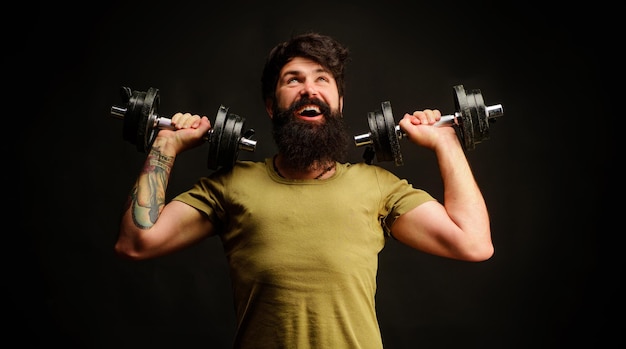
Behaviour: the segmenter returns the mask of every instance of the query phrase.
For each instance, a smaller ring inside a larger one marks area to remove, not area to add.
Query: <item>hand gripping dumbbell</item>
[[[171,119],[159,116],[158,111],[160,101],[159,90],[155,88],[149,88],[146,92],[140,91],[132,91],[127,87],[122,87],[120,92],[124,105],[111,107],[111,116],[124,120],[123,133],[123,139],[137,146],[138,151],[145,152],[149,151],[159,131],[163,129],[175,129],[171,124]],[[256,147],[256,141],[249,138],[254,134],[254,130],[250,129],[241,134],[245,123],[245,118],[235,114],[229,114],[226,107],[220,106],[214,123],[204,138],[209,145],[207,164],[208,168],[214,170],[220,167],[232,167],[237,159],[239,150],[254,151]]]
[[[477,89],[466,91],[461,84],[453,87],[455,110],[455,114],[445,115],[433,126],[454,126],[464,150],[473,150],[476,144],[489,139],[489,125],[495,122],[496,118],[503,115],[503,108],[501,104],[485,106],[481,92]],[[402,166],[403,162],[399,140],[407,135],[395,123],[389,100],[381,103],[381,110],[368,113],[368,125],[371,132],[355,136],[354,140],[357,147],[368,145],[363,156],[367,164],[371,164],[375,154],[377,162],[394,161],[396,166]]]

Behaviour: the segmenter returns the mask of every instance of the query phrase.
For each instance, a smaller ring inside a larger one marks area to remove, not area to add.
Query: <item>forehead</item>
[[[289,61],[282,67],[280,75],[282,76],[288,74],[298,74],[316,72],[326,72],[326,69],[320,64],[314,60],[302,57],[295,57]]]

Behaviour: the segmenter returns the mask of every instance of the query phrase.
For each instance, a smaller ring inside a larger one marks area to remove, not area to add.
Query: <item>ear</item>
[[[342,114],[343,110],[343,102],[344,100],[342,95],[339,99],[339,110]]]
[[[266,99],[265,108],[266,106],[266,111],[271,119],[272,117],[273,119],[273,103],[271,98],[267,98],[269,99]]]

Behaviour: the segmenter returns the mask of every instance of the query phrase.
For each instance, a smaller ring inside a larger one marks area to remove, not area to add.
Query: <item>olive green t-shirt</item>
[[[239,161],[230,169],[217,171],[199,180],[190,190],[179,195],[173,199],[189,204],[207,215],[214,224],[222,241],[229,266],[237,321],[234,348],[312,348],[331,349],[383,348],[375,308],[376,279],[379,253],[383,248],[391,226],[398,216],[425,202],[435,199],[424,191],[414,188],[407,181],[376,165],[337,163],[336,171],[331,178],[323,180],[289,180],[281,177],[273,170],[272,159],[268,158],[263,162]]]

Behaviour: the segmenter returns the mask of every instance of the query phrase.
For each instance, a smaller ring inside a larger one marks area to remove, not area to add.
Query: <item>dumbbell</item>
[[[455,128],[464,150],[474,150],[476,144],[489,139],[489,125],[496,122],[496,118],[503,115],[503,108],[501,104],[485,106],[481,92],[477,89],[466,91],[462,85],[455,85],[453,89],[453,93],[455,108],[454,114],[442,116],[434,126],[451,126]],[[399,141],[407,135],[395,123],[390,102],[386,101],[381,103],[381,110],[369,112],[368,119],[369,133],[358,135],[354,137],[356,147],[367,146],[363,156],[366,163],[371,164],[375,154],[378,163],[393,160],[396,166],[401,166],[403,162]]]
[[[160,100],[159,90],[155,88],[150,88],[146,91],[133,91],[128,87],[122,87],[120,91],[124,106],[111,106],[111,116],[124,121],[123,128],[123,139],[135,145],[137,149],[142,152],[149,151],[159,131],[163,129],[174,130],[170,118],[162,117],[158,115]],[[252,151],[256,150],[256,141],[251,139],[254,133],[254,129],[249,129],[242,133],[246,118],[228,112],[228,108],[222,105],[218,110],[215,120],[204,139],[209,145],[207,164],[209,169],[215,170],[221,167],[232,167],[237,159],[239,150]]]

